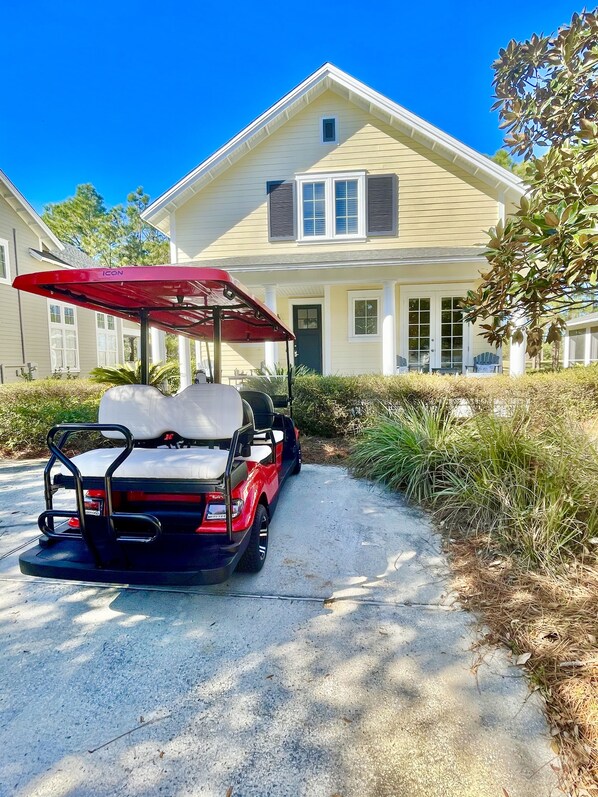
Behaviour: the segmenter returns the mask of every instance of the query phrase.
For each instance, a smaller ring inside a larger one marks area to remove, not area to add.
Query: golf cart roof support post
[[[214,356],[213,382],[220,384],[222,376],[221,357],[222,333],[222,326],[221,307],[215,306],[213,309],[213,334]]]
[[[149,384],[149,314],[147,310],[143,309],[139,312],[140,324],[140,348],[141,370],[141,383],[145,385]]]
[[[286,343],[286,353],[287,375],[287,384],[289,404],[289,409],[291,416],[292,414],[293,399],[292,386],[293,378],[291,365],[290,356],[289,340],[287,338]]]

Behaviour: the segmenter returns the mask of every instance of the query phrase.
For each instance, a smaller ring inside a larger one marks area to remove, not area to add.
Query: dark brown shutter
[[[294,240],[296,237],[295,182],[271,181],[267,183],[268,205],[268,231],[270,240]]]
[[[386,236],[397,235],[398,210],[397,208],[398,182],[396,173],[385,175],[372,175],[367,177],[367,236]]]

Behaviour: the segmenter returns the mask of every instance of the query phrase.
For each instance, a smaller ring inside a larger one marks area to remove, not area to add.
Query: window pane
[[[6,250],[3,244],[0,247],[0,279],[7,279],[7,263]]]
[[[583,328],[576,330],[571,330],[569,334],[569,362],[572,364],[585,364],[585,336],[586,330]]]
[[[366,318],[361,318],[355,317],[355,325],[354,327],[356,335],[362,335],[366,334]]]
[[[590,344],[590,359],[592,363],[598,361],[598,327],[592,327],[590,330],[591,337]]]
[[[105,327],[105,315],[102,313],[97,313],[96,318],[97,323],[97,327],[100,329],[104,329]]]
[[[74,309],[70,307],[64,307],[64,323],[70,325],[74,325],[75,321],[74,320]]]
[[[115,330],[115,318],[112,316],[107,316],[106,319],[106,323],[107,329],[111,330]]]
[[[52,304],[50,307],[50,319],[52,323],[61,323],[61,309],[59,305]]]
[[[333,118],[327,118],[322,120],[322,138],[323,142],[328,143],[332,143],[336,141],[335,124],[336,120]]]
[[[335,229],[337,234],[357,234],[358,227],[357,180],[337,180],[334,182],[335,190]]]
[[[305,237],[314,236],[320,236],[325,234],[325,185],[323,181],[316,183],[307,183],[303,184],[303,233]]]

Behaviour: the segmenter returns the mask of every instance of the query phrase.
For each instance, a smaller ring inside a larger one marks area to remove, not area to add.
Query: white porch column
[[[526,366],[526,336],[524,331],[522,343],[515,343],[511,337],[510,358],[510,365],[509,372],[510,376],[517,376],[525,374]],[[521,316],[514,317],[514,321],[516,329],[522,324],[522,320]]]
[[[332,327],[331,304],[331,285],[325,285],[324,290],[323,332],[323,375],[329,375],[332,373]]]
[[[151,335],[151,358],[153,363],[164,363],[166,360],[166,348],[165,333],[162,331],[152,327],[150,331]]]
[[[264,358],[265,364],[268,369],[274,370],[278,359],[278,343],[271,341],[264,343]],[[265,285],[265,304],[272,312],[276,313],[277,311],[276,285]]]
[[[396,318],[395,281],[384,281],[383,297],[382,320],[382,367],[383,375],[394,375],[396,372]]]
[[[191,384],[191,369],[190,346],[190,340],[183,336],[178,336],[179,361],[180,375],[180,390],[182,390]]]
[[[195,340],[194,343],[195,361],[196,365],[195,366],[197,371],[201,369],[206,370],[206,366],[204,364],[202,356],[201,347],[201,343],[199,340]]]

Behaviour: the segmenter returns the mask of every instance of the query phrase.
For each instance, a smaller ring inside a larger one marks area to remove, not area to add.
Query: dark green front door
[[[317,304],[313,305],[294,305],[293,310],[293,329],[296,335],[295,348],[295,365],[302,365],[317,373],[322,373],[322,330],[321,305]]]

